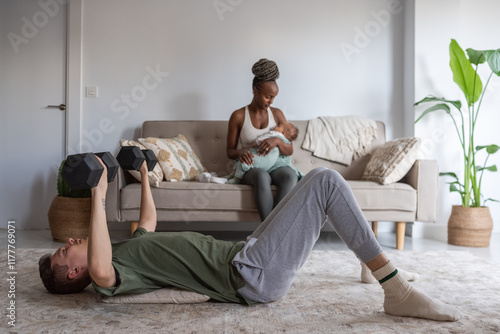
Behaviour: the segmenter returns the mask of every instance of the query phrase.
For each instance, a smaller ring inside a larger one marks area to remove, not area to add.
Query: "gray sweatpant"
[[[287,195],[256,230],[248,237],[247,242],[243,248],[233,259],[233,264],[237,269],[245,282],[245,286],[238,290],[241,295],[254,301],[261,302],[271,302],[279,299],[285,295],[290,287],[297,272],[305,262],[319,236],[325,221],[329,223],[348,247],[365,263],[373,259],[381,253],[382,249],[362,213],[356,201],[348,184],[338,172],[324,168],[316,168],[307,174]]]

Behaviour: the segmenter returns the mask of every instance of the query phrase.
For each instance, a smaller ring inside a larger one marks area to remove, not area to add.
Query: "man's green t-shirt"
[[[212,237],[193,232],[147,232],[144,228],[140,228],[135,231],[132,239],[118,243],[112,244],[112,262],[116,275],[116,286],[109,288],[103,288],[92,283],[96,291],[107,296],[125,294],[150,292],[168,286],[172,286],[200,293],[222,302],[231,302],[252,304],[253,302],[242,297],[236,291],[245,284],[236,269],[231,262],[235,255],[242,249],[244,242],[232,242],[217,240]]]

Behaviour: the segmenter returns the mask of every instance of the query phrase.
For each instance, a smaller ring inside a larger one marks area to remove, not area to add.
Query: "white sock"
[[[198,181],[206,183],[210,182],[211,175],[209,174],[211,173],[206,172],[202,172],[198,177]]]
[[[378,281],[373,275],[370,269],[364,263],[360,261],[361,265],[361,281],[364,283],[371,284],[378,283]],[[402,269],[398,269],[399,274],[408,281],[414,281],[418,279],[419,278],[419,274],[406,271]]]
[[[227,178],[217,177],[217,174],[214,172],[208,173],[210,172],[202,172],[198,177],[198,181],[206,183],[218,183],[223,184],[227,182]]]
[[[385,295],[384,306],[385,313],[397,316],[405,316],[442,321],[457,321],[462,317],[462,313],[455,307],[444,303],[436,299],[430,297],[414,289],[398,272],[398,271],[390,261],[387,264],[373,273],[373,276],[378,280],[382,287]]]
[[[210,182],[213,183],[225,184],[228,180],[227,179],[222,177],[217,177],[213,176],[210,178]]]

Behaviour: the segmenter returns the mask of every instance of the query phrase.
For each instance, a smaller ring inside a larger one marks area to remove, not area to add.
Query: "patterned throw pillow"
[[[139,140],[145,147],[152,150],[157,156],[165,177],[166,181],[176,182],[177,181],[190,181],[197,180],[199,174],[203,172],[207,171],[198,158],[190,146],[188,141],[184,135],[180,134],[172,138],[154,138],[156,137],[140,138]]]
[[[158,187],[161,181],[163,181],[164,175],[161,166],[157,163],[155,167],[154,167],[153,171],[148,172],[148,177],[150,185],[153,186]],[[146,149],[143,145],[136,141],[122,139],[120,142],[121,147],[126,146],[138,146],[142,151],[142,149]],[[135,178],[140,181],[141,181],[141,176],[139,171],[131,170],[130,169],[130,174]]]
[[[383,184],[389,184],[394,183],[400,180],[406,175],[413,165],[419,150],[420,142],[419,138],[409,137],[397,139],[387,142],[375,151],[365,169],[362,180],[373,181]]]

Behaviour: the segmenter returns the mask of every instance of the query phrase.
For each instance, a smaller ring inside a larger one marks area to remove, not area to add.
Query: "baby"
[[[279,147],[276,147],[267,153],[267,155],[259,155],[257,151],[262,142],[267,139],[275,137],[279,138],[288,144],[297,138],[298,134],[298,129],[293,124],[285,122],[277,125],[270,131],[258,137],[253,144],[250,150],[254,157],[252,166],[237,160],[236,161],[233,171],[234,178],[228,183],[239,183],[247,171],[253,168],[261,168],[269,172],[276,164],[280,155]],[[288,159],[287,164],[289,164],[290,157],[284,157]]]
[[[252,146],[252,148],[260,146],[261,143],[268,138],[277,137],[281,139],[286,143],[288,140],[288,144],[289,143],[296,139],[298,135],[298,130],[293,124],[286,122],[277,125],[270,131],[262,135],[257,138]]]

